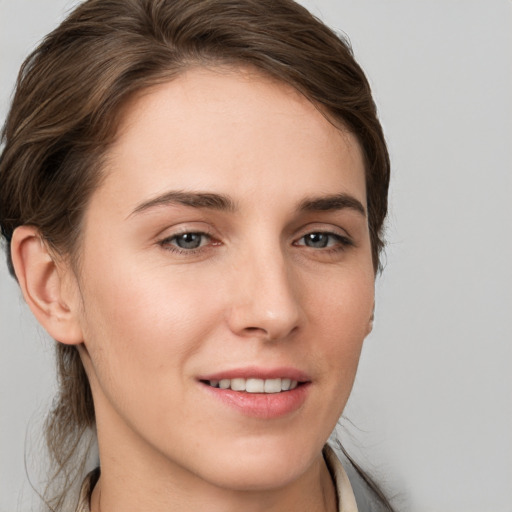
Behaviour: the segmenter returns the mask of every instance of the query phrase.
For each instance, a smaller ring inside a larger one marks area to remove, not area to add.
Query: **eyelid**
[[[297,235],[296,239],[300,238],[310,233],[321,233],[330,234],[341,237],[349,239],[353,238],[350,234],[347,229],[337,225],[323,222],[313,222],[303,226],[296,230]]]
[[[167,225],[160,229],[155,236],[156,239],[161,239],[168,238],[182,234],[189,233],[203,233],[206,235],[213,236],[214,229],[207,222],[193,220],[191,221],[181,221],[171,225]]]

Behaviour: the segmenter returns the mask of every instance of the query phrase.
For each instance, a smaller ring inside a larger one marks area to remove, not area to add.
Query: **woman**
[[[378,270],[389,178],[387,150],[366,79],[345,43],[301,7],[288,0],[220,0],[216,1],[92,0],[83,3],[45,40],[24,65],[6,125],[0,171],[0,222],[8,247],[8,262],[34,315],[56,341],[61,395],[48,420],[47,436],[57,475],[68,484],[82,471],[75,452],[84,431],[97,432],[101,467],[84,481],[77,511],[239,510],[352,511],[357,508],[346,474],[326,443],[349,396],[363,341],[372,327],[375,275]],[[47,508],[58,510],[77,497],[65,489],[55,496],[46,495]]]

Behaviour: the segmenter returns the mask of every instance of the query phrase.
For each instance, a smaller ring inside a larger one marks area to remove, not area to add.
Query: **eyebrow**
[[[342,193],[333,195],[318,197],[307,198],[300,202],[298,210],[306,212],[325,211],[333,211],[346,209],[350,209],[355,211],[366,217],[366,210],[362,203],[357,199],[349,194]]]
[[[136,207],[129,216],[135,215],[157,207],[163,206],[182,205],[195,208],[210,209],[220,211],[233,212],[238,209],[235,201],[228,196],[216,193],[173,191],[169,191],[165,193],[143,202]],[[307,198],[299,202],[297,210],[304,212],[327,211],[333,211],[347,209],[351,209],[366,217],[366,211],[362,203],[354,197],[348,194],[342,193],[333,195]]]
[[[137,206],[129,216],[140,213],[159,206],[183,205],[195,208],[211,209],[215,210],[232,212],[237,209],[235,203],[230,197],[214,193],[189,192],[181,191],[170,191],[142,203]]]

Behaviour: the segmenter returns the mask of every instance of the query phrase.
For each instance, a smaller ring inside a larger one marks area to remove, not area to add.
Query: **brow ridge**
[[[197,208],[202,208],[223,211],[234,211],[237,209],[234,201],[228,196],[215,193],[199,192],[177,191],[169,191],[162,194],[140,204],[136,207],[130,215],[141,213],[148,210],[156,207],[177,204]]]
[[[169,191],[143,202],[136,207],[130,215],[141,213],[157,207],[177,204],[197,208],[211,209],[221,211],[233,212],[237,210],[237,206],[234,200],[227,195],[207,192],[174,191]],[[299,202],[297,210],[303,212],[326,211],[331,211],[347,209],[351,209],[361,214],[366,217],[366,209],[360,201],[351,195],[344,193],[324,196],[306,198]]]
[[[356,211],[366,217],[366,210],[361,202],[350,194],[342,193],[325,196],[308,198],[302,200],[299,204],[299,210],[307,212],[322,211],[331,211],[349,209]]]

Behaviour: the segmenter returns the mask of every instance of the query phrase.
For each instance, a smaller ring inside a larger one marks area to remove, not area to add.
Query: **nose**
[[[281,249],[272,251],[258,251],[242,257],[243,263],[237,265],[238,271],[234,275],[232,300],[230,309],[228,313],[228,322],[231,330],[239,336],[264,339],[269,341],[285,339],[300,326],[301,312],[299,285],[292,272],[291,264],[287,262]]]

